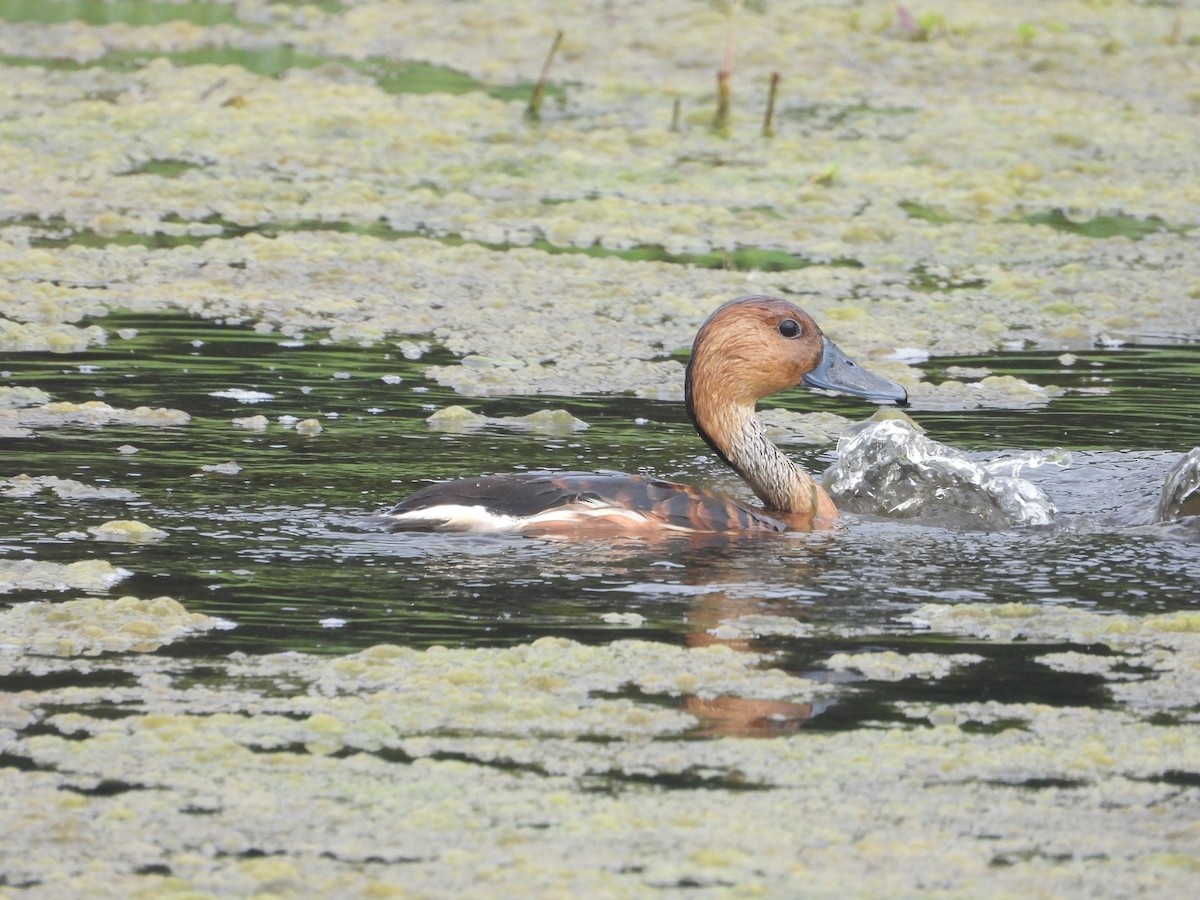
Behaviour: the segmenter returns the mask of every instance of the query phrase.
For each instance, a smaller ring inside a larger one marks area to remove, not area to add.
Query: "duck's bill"
[[[802,383],[808,387],[834,391],[864,398],[873,402],[907,404],[907,392],[900,385],[872,373],[855,363],[827,337],[823,337],[823,354],[821,362],[815,369],[804,376]]]

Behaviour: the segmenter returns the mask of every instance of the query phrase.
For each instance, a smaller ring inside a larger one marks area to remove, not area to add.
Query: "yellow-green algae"
[[[100,427],[111,424],[138,425],[160,427],[184,425],[190,421],[190,416],[183,411],[165,408],[139,407],[128,409],[114,407],[103,401],[93,400],[84,402],[54,401],[8,409],[0,408],[0,429],[8,427],[14,430],[25,430],[27,434],[14,436],[28,436],[33,433],[30,429],[74,426]]]
[[[1119,614],[1103,615],[1068,606],[1041,606],[1015,603],[1001,605],[985,604],[954,606],[933,604],[923,606],[906,618],[939,632],[980,637],[992,641],[1021,641],[1068,642],[1081,645],[1102,645],[1119,656],[1091,657],[1079,652],[1047,654],[1044,663],[1061,671],[1094,672],[1115,680],[1109,688],[1114,697],[1134,709],[1178,709],[1193,722],[1200,722],[1195,698],[1200,697],[1200,612],[1184,611],[1139,617]],[[1120,672],[1130,667],[1145,669],[1145,673],[1135,677]]]
[[[20,656],[93,656],[104,652],[125,651],[150,651],[186,635],[199,633],[218,626],[218,620],[203,615],[188,613],[178,601],[166,596],[143,600],[130,595],[114,600],[97,597],[54,603],[38,601],[18,604],[0,613],[0,663],[9,672],[21,667]]]
[[[98,540],[120,543],[143,543],[160,541],[169,536],[167,532],[136,520],[110,520],[99,525],[90,527],[86,530]]]
[[[963,654],[925,653],[902,654],[894,651],[884,651],[851,654],[839,653],[827,659],[826,664],[830,669],[856,671],[872,681],[899,681],[912,677],[927,679],[943,678],[959,667],[981,662],[985,659],[977,654]]]
[[[561,435],[588,429],[588,424],[564,410],[543,409],[523,416],[507,416],[495,417],[483,415],[458,405],[452,405],[438,410],[425,419],[430,428],[437,431],[453,433],[464,433],[490,426],[502,427],[536,433]]]
[[[51,401],[50,395],[38,388],[32,387],[24,387],[0,386],[0,409],[13,409],[28,406],[42,405]]]
[[[23,559],[16,560],[0,559],[0,593],[15,590],[61,591],[70,590],[82,590],[92,592],[103,592],[132,573],[103,560],[88,559],[66,564],[46,561]]]
[[[1173,783],[1200,755],[1200,722],[1156,725],[1119,700],[1112,710],[987,702],[906,710],[936,727],[866,728],[775,737],[691,739],[690,697],[742,697],[745,702],[812,699],[832,689],[761,666],[762,658],[717,646],[690,649],[635,640],[591,647],[552,637],[524,646],[495,650],[407,649],[388,645],[333,659],[293,653],[209,661],[223,677],[199,682],[172,661],[151,658],[89,661],[131,673],[137,682],[117,687],[48,687],[7,698],[0,708],[0,750],[35,764],[35,770],[0,769],[0,816],[10,843],[8,878],[67,893],[148,891],[354,893],[404,889],[421,893],[630,893],[697,883],[721,894],[943,893],[949,895],[1185,894],[1199,861],[1194,792]],[[1079,612],[1062,631],[1048,615],[1035,632],[1053,641],[1121,633],[1121,617]],[[1030,622],[1033,608],[944,606],[921,611],[949,622]],[[1184,617],[1164,617],[1120,645],[1149,647],[1200,631]],[[96,704],[122,702],[121,718],[94,716]],[[1194,664],[1198,648],[1180,643],[1178,652]],[[1177,713],[1194,705],[1192,693],[1174,700]]]
[[[197,478],[201,474],[235,475],[242,471],[242,467],[236,462],[231,460],[226,462],[208,465],[201,465],[199,474],[192,476]]]
[[[731,20],[714,7],[682,0],[609,12],[584,4],[479,2],[458,19],[433,0],[399,5],[371,1],[293,18],[263,12],[266,30],[172,22],[148,26],[12,25],[0,37],[0,53],[97,61],[110,51],[167,52],[207,47],[286,45],[306,54],[362,58],[410,53],[496,83],[530,78],[556,28],[567,33],[554,73],[570,85],[565,108],[528,127],[520,104],[479,94],[392,94],[336,65],[266,77],[233,66],[175,65],[160,59],[134,70],[7,68],[0,159],[17,188],[0,197],[0,301],[13,329],[64,329],[71,347],[104,337],[70,323],[115,307],[164,308],[259,320],[287,334],[327,328],[339,339],[370,342],[429,334],[457,354],[517,359],[523,366],[435,366],[434,376],[466,394],[640,390],[655,397],[679,390],[680,365],[658,355],[683,346],[716,301],[751,290],[796,292],[841,343],[860,357],[910,346],[941,353],[983,352],[1010,342],[1074,347],[1105,337],[1200,337],[1200,278],[1190,232],[1200,207],[1190,149],[1200,143],[1193,84],[1181,77],[1196,36],[1194,17],[1160,6],[963,2],[921,43],[896,32],[893,5],[774,5],[741,9],[733,23],[737,108],[729,139],[715,139],[705,127],[665,128],[674,97],[709,118],[713,75]],[[552,249],[658,247],[675,254],[767,247],[817,264],[795,272],[732,272],[488,247],[536,245]],[[745,116],[776,69],[785,80],[775,139],[764,142]],[[369,232],[384,222],[393,238],[314,231],[221,240],[212,235],[339,224]],[[1104,238],[1066,226],[1100,216],[1165,224]],[[196,240],[161,251],[121,243],[131,233]],[[35,246],[74,230],[94,235],[93,246]],[[143,166],[163,158],[196,164],[168,179]],[[404,236],[414,232],[470,242],[454,247]],[[1002,406],[1010,397],[966,394]]]
[[[230,421],[234,426],[252,431],[265,431],[269,426],[269,421],[262,413],[257,415],[248,417],[235,417]]]
[[[935,386],[923,383],[913,386],[910,393],[910,401],[924,408],[959,409],[970,409],[982,407],[999,407],[1017,409],[1035,408],[1048,405],[1054,397],[1062,395],[1063,389],[1053,386],[1043,387],[1012,376],[988,375],[978,381],[965,382],[949,379]]]
[[[811,636],[813,628],[795,618],[762,614],[747,614],[740,616],[722,620],[718,626],[709,630],[710,634],[723,639],[733,639],[774,635],[783,635],[795,637]]]
[[[138,498],[136,492],[125,488],[103,487],[84,483],[73,479],[65,479],[54,476],[31,476],[23,473],[9,478],[0,478],[0,495],[15,498],[26,498],[36,496],[47,490],[64,500],[97,499],[110,499],[129,500]]]
[[[835,442],[843,430],[852,424],[852,420],[830,412],[800,413],[780,408],[772,408],[759,411],[756,416],[770,438],[777,443],[810,443],[821,444]]]

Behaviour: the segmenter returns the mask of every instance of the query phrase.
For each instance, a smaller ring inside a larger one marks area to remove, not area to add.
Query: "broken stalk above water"
[[[540,121],[541,115],[541,106],[549,71],[563,38],[563,31],[559,30],[547,55],[538,79],[534,86],[526,111],[526,117],[532,121]]]

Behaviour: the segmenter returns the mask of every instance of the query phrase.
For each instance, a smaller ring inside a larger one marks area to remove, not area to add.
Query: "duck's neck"
[[[798,526],[809,527],[817,520],[833,520],[837,514],[832,501],[813,477],[792,461],[771,442],[754,414],[754,404],[732,404],[714,408],[689,396],[688,408],[697,431],[719,456],[745,480],[763,502],[769,512],[780,515]]]

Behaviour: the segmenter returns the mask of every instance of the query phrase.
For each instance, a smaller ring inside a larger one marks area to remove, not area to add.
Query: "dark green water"
[[[930,380],[940,381],[948,364],[979,365],[1062,388],[1094,387],[1100,377],[1108,396],[1071,393],[1037,410],[914,411],[934,438],[980,454],[1061,446],[1075,451],[1071,468],[1028,471],[1062,510],[1057,526],[997,533],[955,531],[914,523],[849,517],[838,534],[690,544],[682,540],[650,546],[548,543],[517,538],[383,534],[371,518],[424,481],[527,468],[598,468],[645,472],[742,491],[694,435],[679,404],[624,398],[494,398],[466,404],[490,415],[520,415],[545,407],[566,408],[592,427],[562,438],[493,428],[468,434],[438,434],[423,423],[430,410],[463,400],[423,378],[423,367],[437,356],[412,363],[393,351],[319,345],[281,347],[278,336],[176,317],[103,319],[105,328],[137,327],[139,336],[76,355],[9,354],[0,384],[38,386],[59,400],[103,399],[115,407],[162,406],[185,410],[193,421],[181,427],[41,427],[33,438],[3,440],[2,475],[51,475],[135,490],[137,501],[63,501],[49,494],[23,499],[0,497],[0,550],[6,557],[68,562],[95,556],[134,572],[113,593],[177,596],[191,611],[223,616],[238,626],[166,650],[186,656],[295,649],[342,653],[378,643],[484,645],[524,642],[550,633],[595,642],[623,635],[681,641],[728,618],[752,613],[794,617],[813,624],[867,630],[871,638],[766,639],[796,671],[839,649],[931,649],[895,618],[926,602],[1063,602],[1137,613],[1197,607],[1200,533],[1194,526],[1140,527],[1154,505],[1163,474],[1181,451],[1200,443],[1200,424],[1192,412],[1200,360],[1196,347],[1133,348],[1084,354],[1068,369],[1046,352],[930,362]],[[932,686],[906,684],[906,691],[1053,702],[1100,688],[1098,679],[1017,677],[1045,647],[978,648],[991,662]],[[56,536],[118,518],[134,518],[171,533],[162,543],[131,546]],[[851,400],[799,393],[779,398],[782,405],[865,417],[871,410]],[[827,725],[863,714],[897,689],[883,686],[830,714]],[[324,433],[308,438],[278,424],[281,415],[321,419]],[[270,392],[274,399],[256,406],[212,395],[233,388]],[[813,470],[829,465],[833,450],[792,447],[788,450]],[[601,614],[634,611],[647,619],[641,628],[606,625]],[[273,422],[265,433],[235,428],[229,419],[262,413]],[[235,476],[201,472],[199,468],[232,460],[243,468]],[[3,599],[17,603],[36,596],[14,591]],[[935,645],[959,653],[960,642]]]

